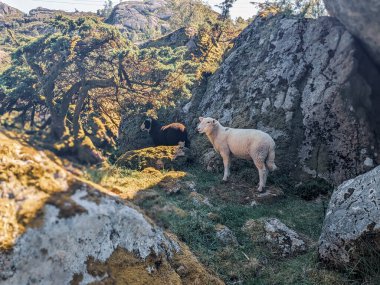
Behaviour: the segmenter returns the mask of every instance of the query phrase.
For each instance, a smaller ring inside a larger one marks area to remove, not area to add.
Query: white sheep
[[[259,182],[258,191],[262,192],[265,186],[267,177],[267,169],[274,172],[277,168],[274,162],[275,156],[275,142],[269,134],[255,129],[240,129],[225,127],[220,124],[217,120],[209,117],[205,118],[199,117],[200,122],[197,128],[198,133],[205,133],[216,151],[219,152],[222,157],[224,166],[224,172],[223,181],[227,181],[230,174],[230,159],[231,154],[239,158],[246,159],[252,159],[259,172]]]

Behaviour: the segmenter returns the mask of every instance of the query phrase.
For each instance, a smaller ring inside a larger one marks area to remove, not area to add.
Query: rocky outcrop
[[[220,280],[211,275],[197,260],[185,245],[179,242],[175,236],[167,234],[149,220],[134,207],[101,187],[86,181],[66,171],[58,158],[12,139],[5,133],[0,133],[0,271],[0,284],[90,284],[115,284],[116,280],[120,284],[223,284]]]
[[[219,119],[221,123],[227,126],[243,128],[257,128],[269,133],[276,140],[276,164],[283,170],[299,178],[307,176],[322,177],[335,184],[369,170],[380,162],[379,140],[380,126],[377,115],[380,111],[380,74],[351,34],[335,18],[323,17],[316,20],[277,15],[266,18],[258,18],[242,32],[235,42],[235,46],[227,55],[219,70],[209,78],[204,90],[198,88],[187,108],[190,115],[188,123],[190,132],[198,123],[198,116],[209,116]],[[211,146],[204,137],[193,133],[192,144],[202,161],[203,154],[209,153]]]
[[[22,17],[25,14],[19,10],[8,5],[4,3],[0,2],[0,20],[6,18]]]
[[[131,40],[137,40],[143,37],[147,38],[158,37],[169,32],[170,32],[170,26],[168,22],[173,12],[167,7],[168,3],[164,0],[149,0],[144,2],[134,1],[127,1],[116,5],[110,16],[106,21],[106,23],[114,25],[122,31],[126,32]]]
[[[360,39],[372,57],[380,67],[380,20],[379,16],[380,12],[380,2],[376,0],[359,1],[355,0],[324,0],[327,9],[331,15],[339,19],[339,20],[347,29],[351,33],[359,39]]]
[[[375,256],[379,257],[380,245],[380,165],[369,172],[347,181],[341,184],[333,194],[330,201],[319,241],[319,246],[318,250],[320,259],[332,265],[342,268],[358,268],[357,265],[362,261],[370,258],[377,252]],[[368,260],[367,264],[371,263],[376,264],[375,260]]]

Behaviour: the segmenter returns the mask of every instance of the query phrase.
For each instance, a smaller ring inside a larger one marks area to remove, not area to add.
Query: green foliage
[[[23,128],[27,131],[46,133],[53,141],[66,141],[71,146],[72,136],[77,143],[85,141],[85,137],[91,138],[97,147],[114,144],[117,132],[113,129],[118,125],[121,113],[130,114],[134,112],[153,112],[160,108],[171,106],[190,96],[190,88],[194,81],[197,64],[185,58],[185,48],[153,48],[141,50],[130,42],[126,41],[115,27],[102,23],[99,18],[85,17],[74,19],[63,16],[57,16],[52,24],[55,29],[54,33],[46,35],[18,48],[13,55],[13,65],[0,76],[0,87],[5,95],[0,106],[0,113],[8,126]]]
[[[224,1],[220,4],[216,6],[221,9],[221,17],[224,19],[226,19],[230,17],[230,10],[232,7],[234,2],[236,2],[236,0],[222,0]]]
[[[326,197],[330,196],[333,190],[333,186],[327,182],[323,179],[319,178],[316,178],[302,183],[294,188],[294,194],[300,197],[305,200],[312,200],[320,196],[322,196]]]
[[[317,17],[328,15],[324,5],[323,0],[266,0],[263,2],[256,2],[258,1],[250,2],[259,8],[259,16],[266,16],[269,14],[284,13],[301,15],[302,17],[315,18],[319,18]]]
[[[113,7],[114,6],[112,0],[106,0],[102,9],[98,9],[96,14],[102,17],[106,18],[112,13]]]
[[[218,20],[219,15],[208,6],[204,2],[200,0],[168,0],[168,6],[173,13],[169,21],[169,24],[172,30],[176,30],[182,27],[191,27],[197,30],[198,28],[206,23],[213,24]]]
[[[315,247],[311,247],[305,254],[284,259],[271,252],[263,242],[253,241],[251,236],[242,229],[247,220],[268,217],[276,217],[298,232],[308,236],[315,243],[320,234],[324,215],[323,203],[319,201],[306,201],[292,195],[253,207],[241,203],[238,198],[241,190],[231,189],[231,182],[226,185],[219,182],[220,177],[196,167],[187,169],[186,175],[178,175],[173,182],[180,190],[175,194],[168,194],[167,187],[161,187],[162,177],[167,172],[141,172],[115,168],[112,173],[105,174],[91,171],[92,176],[104,186],[113,185],[121,196],[132,197],[134,202],[138,205],[157,223],[175,234],[189,246],[191,250],[203,264],[215,271],[227,284],[318,284],[344,284],[345,276],[337,272],[325,269],[318,261]],[[216,235],[216,227],[219,223],[228,226],[236,236],[239,244],[226,246],[220,242]],[[193,197],[197,195],[209,198],[209,204],[195,203]],[[194,185],[195,192],[191,192],[188,187],[189,183]],[[134,182],[136,176],[142,184]],[[287,194],[292,189],[283,189]],[[156,177],[156,182],[152,183],[152,177]],[[134,195],[124,194],[125,192],[134,193]],[[130,187],[134,184],[135,191]],[[228,196],[228,199],[222,198]]]

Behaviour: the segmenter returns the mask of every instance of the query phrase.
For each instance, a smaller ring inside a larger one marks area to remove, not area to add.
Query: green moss
[[[155,147],[150,147],[138,150],[128,151],[117,160],[117,165],[136,170],[141,170],[148,167],[152,167],[158,169],[181,169],[189,163],[191,159],[189,150],[178,146],[159,146]]]

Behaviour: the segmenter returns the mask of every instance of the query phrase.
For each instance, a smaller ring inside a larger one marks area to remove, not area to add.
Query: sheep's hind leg
[[[258,170],[259,174],[259,181],[258,192],[263,192],[266,184],[267,176],[267,170],[265,164],[265,162],[259,159],[254,159],[254,163]]]
[[[223,160],[224,168],[224,172],[223,181],[227,182],[229,175],[230,177],[230,157],[229,153],[222,152],[220,153],[221,155]]]

